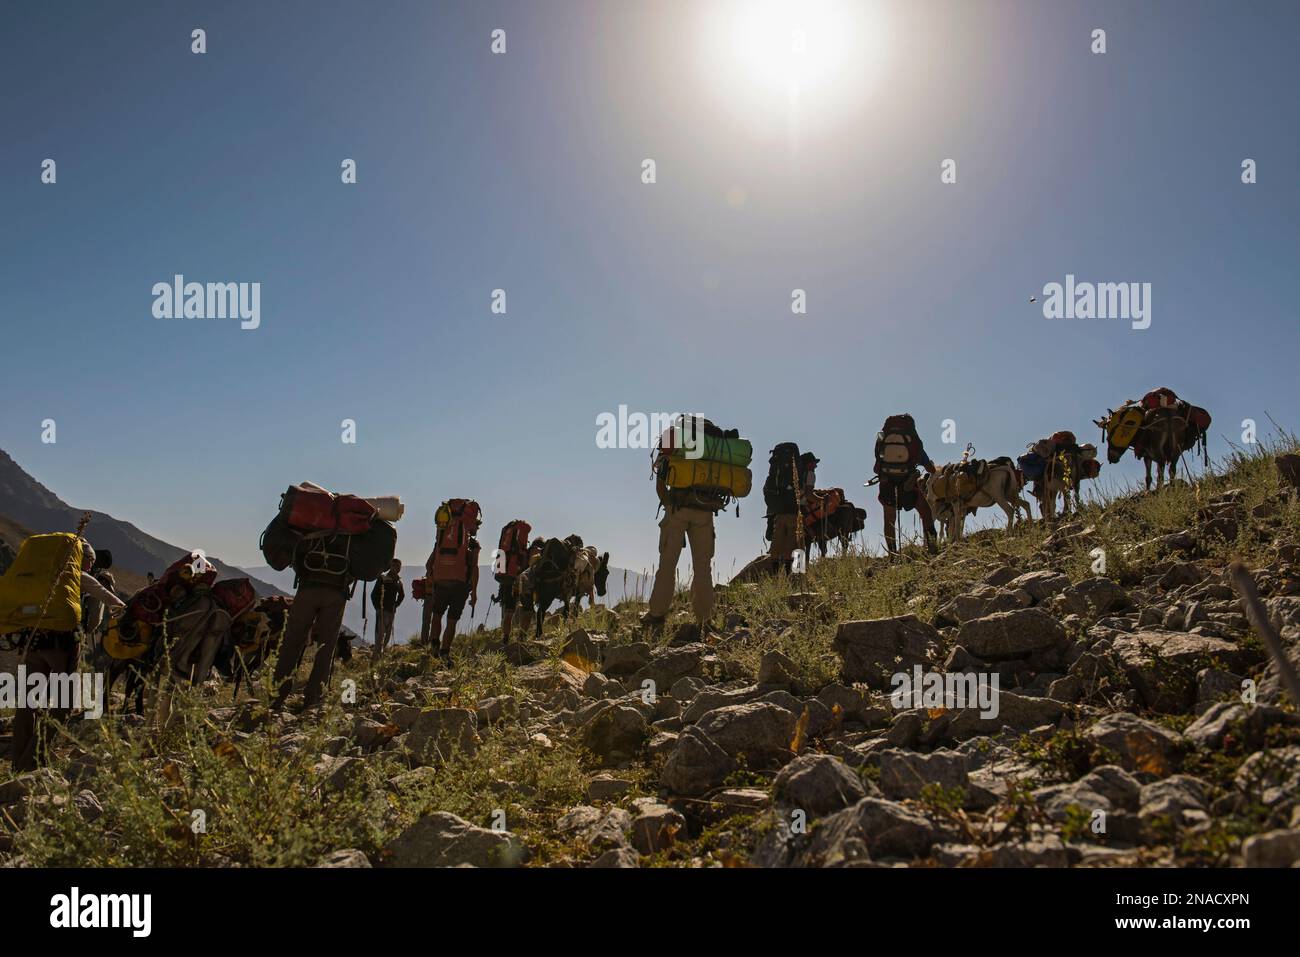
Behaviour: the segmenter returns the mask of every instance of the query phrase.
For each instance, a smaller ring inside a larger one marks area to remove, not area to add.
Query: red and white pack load
[[[343,534],[360,534],[366,532],[375,518],[390,522],[400,520],[405,508],[397,496],[383,496],[369,499],[350,494],[334,494],[314,483],[305,482],[290,487],[281,498],[280,515],[289,526],[303,532],[337,532]]]
[[[1173,409],[1177,407],[1179,400],[1173,390],[1162,387],[1150,391],[1144,395],[1141,404],[1145,409]]]

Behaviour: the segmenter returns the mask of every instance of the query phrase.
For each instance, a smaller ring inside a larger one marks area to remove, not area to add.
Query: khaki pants
[[[276,705],[281,704],[291,690],[292,676],[298,665],[314,627],[318,648],[304,693],[304,704],[309,706],[318,703],[331,668],[348,598],[335,588],[306,586],[298,591],[290,608],[284,639],[274,677],[279,686]]]
[[[792,556],[797,547],[796,524],[800,517],[796,514],[783,514],[774,516],[771,544],[769,555],[780,562],[782,567],[789,569],[792,560]]]
[[[676,584],[676,568],[683,548],[689,540],[693,572],[691,591],[693,611],[698,621],[704,623],[711,618],[715,598],[712,580],[712,561],[716,544],[712,511],[692,508],[676,508],[668,511],[660,522],[659,563],[648,608],[649,614],[656,617],[664,617],[670,608]]]
[[[12,751],[11,757],[13,770],[17,773],[33,770],[46,758],[40,739],[46,735],[38,734],[36,711],[24,704],[16,709],[13,724]],[[77,667],[77,643],[74,637],[61,635],[47,639],[47,643],[40,648],[30,647],[23,659],[28,678],[35,674],[51,675],[72,673]],[[45,720],[63,721],[66,716],[66,710],[47,709],[43,716]]]

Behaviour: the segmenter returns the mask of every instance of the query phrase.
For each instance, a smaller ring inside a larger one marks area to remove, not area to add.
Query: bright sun
[[[706,63],[731,107],[767,113],[787,110],[813,120],[841,112],[861,101],[870,75],[878,65],[882,48],[879,17],[872,15],[872,0],[737,0],[710,5],[704,32],[704,53]]]

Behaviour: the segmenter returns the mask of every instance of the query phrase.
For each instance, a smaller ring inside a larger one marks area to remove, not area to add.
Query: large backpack
[[[498,546],[504,561],[504,574],[508,576],[518,576],[527,565],[530,529],[530,524],[521,519],[516,519],[507,523],[502,529]]]
[[[348,536],[348,575],[359,581],[375,580],[388,570],[395,555],[397,533],[394,524],[374,517],[364,532]]]
[[[478,502],[466,499],[450,499],[443,503],[435,514],[436,530],[432,582],[467,583],[470,577],[470,552],[473,534],[469,527],[479,516]]]
[[[913,475],[920,460],[921,443],[911,414],[900,414],[888,417],[876,439],[874,452],[875,464],[874,473],[884,479],[902,479]]]
[[[303,538],[303,533],[289,525],[283,514],[277,514],[266,527],[259,541],[259,547],[268,565],[275,571],[282,571],[294,563],[296,550]]]
[[[84,540],[74,533],[51,533],[30,536],[23,541],[13,562],[0,579],[0,635],[31,628],[55,631],[75,631],[80,623],[82,614],[80,580]]]
[[[798,446],[795,442],[783,442],[777,444],[770,452],[768,474],[763,487],[764,500],[768,516],[780,514],[794,514],[798,508],[795,482],[800,454]]]

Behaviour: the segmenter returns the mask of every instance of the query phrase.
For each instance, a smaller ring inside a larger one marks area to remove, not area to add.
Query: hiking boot
[[[666,621],[666,617],[652,615],[647,612],[640,617],[639,622],[641,627],[645,628],[660,627],[664,625]]]

